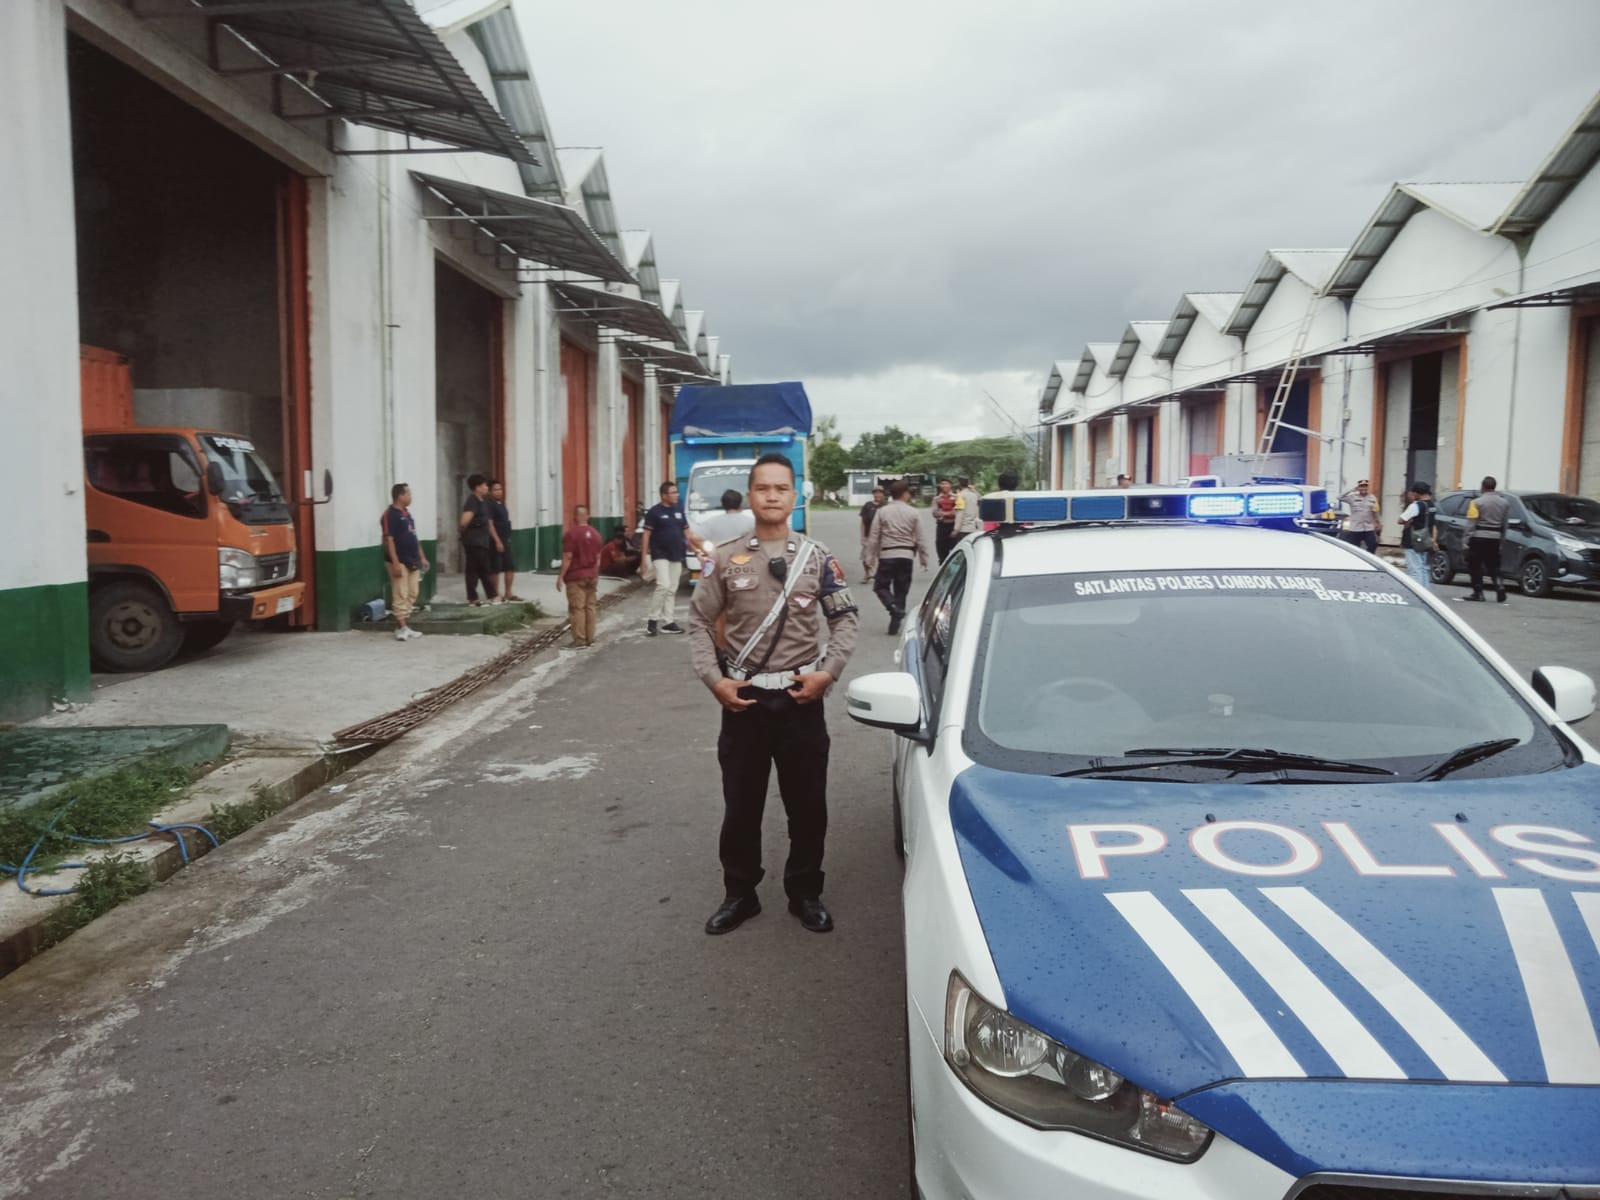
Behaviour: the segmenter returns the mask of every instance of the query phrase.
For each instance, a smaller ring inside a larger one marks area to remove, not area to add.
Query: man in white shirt
[[[732,540],[747,537],[755,528],[755,517],[751,510],[743,509],[743,496],[739,491],[728,488],[721,497],[722,511],[699,522],[696,531],[698,536],[716,546]]]

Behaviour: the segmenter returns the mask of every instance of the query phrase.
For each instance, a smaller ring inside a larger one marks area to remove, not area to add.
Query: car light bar
[[[1328,508],[1326,490],[1299,485],[1276,484],[1272,486],[1160,488],[1077,491],[993,493],[979,499],[979,519],[1003,524],[1174,520],[1259,522],[1264,521],[1291,521]]]

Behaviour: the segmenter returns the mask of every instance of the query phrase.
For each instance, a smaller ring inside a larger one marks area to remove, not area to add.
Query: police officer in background
[[[771,768],[775,763],[791,841],[783,878],[790,910],[808,931],[832,931],[833,919],[821,900],[826,824],[826,772],[830,743],[823,706],[824,693],[842,674],[856,643],[858,616],[842,567],[825,547],[792,530],[789,521],[797,499],[792,463],[781,454],[766,454],[751,469],[747,495],[757,523],[752,534],[722,544],[707,558],[691,604],[689,628],[692,668],[724,708],[718,745],[725,809],[719,844],[726,898],[705,926],[707,934],[725,934],[761,911],[755,888],[763,877],[761,826]]]

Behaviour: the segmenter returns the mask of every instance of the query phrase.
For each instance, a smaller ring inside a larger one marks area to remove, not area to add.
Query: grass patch
[[[271,794],[270,790],[258,783],[250,789],[250,799],[236,803],[214,804],[202,823],[222,842],[230,840],[279,811],[282,806]]]
[[[146,865],[132,855],[115,854],[92,861],[77,877],[76,890],[70,901],[50,918],[49,935],[52,940],[61,939],[126,901],[150,889],[155,881]]]
[[[111,838],[142,832],[156,813],[171,806],[199,772],[196,768],[159,761],[135,764],[101,776],[76,782],[55,793],[48,802],[24,809],[0,811],[0,862],[18,866],[37,842],[43,839],[30,867],[30,873],[82,853],[82,845],[71,840],[71,836]]]

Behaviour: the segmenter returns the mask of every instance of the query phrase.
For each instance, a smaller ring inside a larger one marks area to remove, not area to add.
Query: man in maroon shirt
[[[603,538],[590,523],[587,506],[577,505],[574,511],[574,524],[563,533],[561,566],[556,585],[558,593],[566,588],[573,645],[579,647],[592,647],[594,641],[598,570]]]

